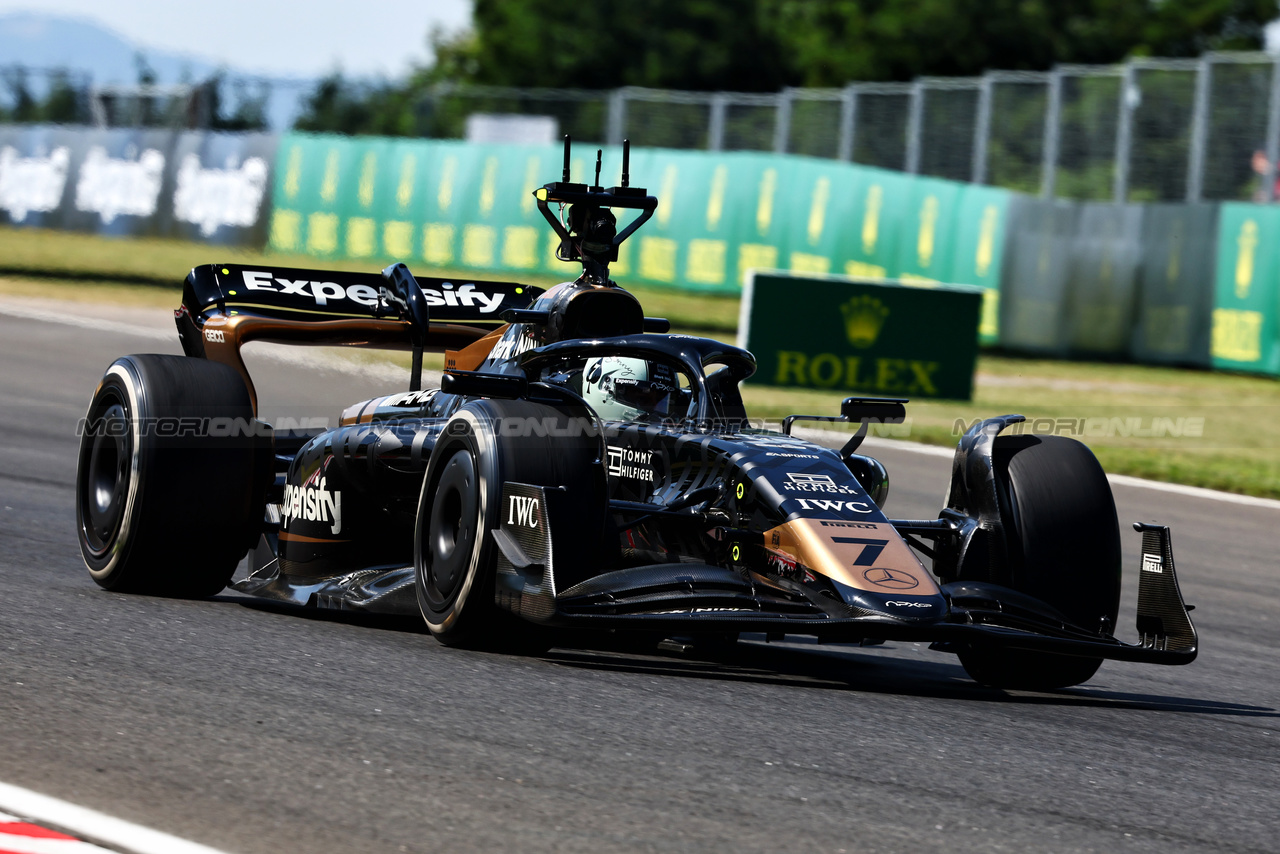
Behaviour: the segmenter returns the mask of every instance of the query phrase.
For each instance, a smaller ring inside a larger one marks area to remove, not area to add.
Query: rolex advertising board
[[[1212,321],[1211,354],[1214,367],[1280,375],[1280,319],[1277,315],[1277,304],[1280,299],[1280,208],[1230,202],[1220,208],[1215,304]]]
[[[826,389],[915,398],[971,399],[983,289],[974,286],[936,285],[922,288],[889,281],[753,270],[748,276],[743,300],[740,344],[755,353],[759,365],[753,381],[769,385]]]

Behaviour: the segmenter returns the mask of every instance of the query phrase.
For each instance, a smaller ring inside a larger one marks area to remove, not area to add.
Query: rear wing
[[[226,264],[196,266],[185,279],[183,302],[174,315],[185,354],[222,362],[238,370],[245,382],[256,410],[256,392],[238,350],[251,339],[309,345],[349,346],[414,350],[416,387],[422,350],[460,349],[502,325],[504,310],[528,308],[544,291],[530,285],[463,279],[415,278],[402,263],[387,268],[382,274]]]

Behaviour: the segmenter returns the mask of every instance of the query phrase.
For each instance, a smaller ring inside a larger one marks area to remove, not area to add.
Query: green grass
[[[1010,412],[1025,415],[1038,432],[1052,432],[1080,439],[1090,446],[1107,471],[1261,496],[1280,497],[1280,384],[1268,379],[1144,366],[1034,360],[984,354],[980,357],[973,401],[916,400],[908,406],[909,425],[885,428],[885,435],[953,447],[963,429],[977,419]],[[749,410],[759,418],[780,418],[790,413],[837,414],[840,400],[850,392],[777,389],[749,384],[744,391]],[[1135,435],[1134,427],[1149,433],[1163,429],[1165,436]],[[1200,429],[1192,419],[1203,419]]]
[[[979,360],[973,401],[917,401],[908,406],[910,424],[894,430],[906,439],[940,445],[955,445],[957,420],[967,425],[977,418],[1013,412],[1040,420],[1039,432],[1054,418],[1053,430],[1085,440],[1109,471],[1269,497],[1280,497],[1280,382],[1263,378],[1136,365],[1049,361],[983,354]],[[117,240],[88,235],[0,227],[0,281],[0,293],[173,308],[180,296],[180,282],[192,265],[215,261],[377,271],[390,259],[333,262],[156,239]],[[634,287],[648,314],[671,318],[675,329],[731,339],[737,328],[738,299]],[[835,414],[848,391],[789,390],[749,384],[744,392],[752,416],[775,420],[792,413]],[[1150,430],[1154,419],[1170,419],[1163,426],[1188,432],[1188,419],[1204,419],[1200,436],[1126,436],[1135,417],[1139,428]],[[545,287],[555,283],[546,277],[521,277],[522,281]],[[420,273],[446,277],[458,271],[417,269]],[[1079,435],[1080,429],[1105,429],[1110,435]]]

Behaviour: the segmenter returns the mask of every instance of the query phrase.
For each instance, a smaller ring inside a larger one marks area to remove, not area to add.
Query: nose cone
[[[897,620],[911,622],[934,622],[947,616],[949,606],[944,596],[934,590],[922,591],[917,588],[911,588],[895,592],[884,592],[861,589],[836,582],[836,586],[844,601],[854,612],[854,616],[866,616],[872,614],[891,617]]]

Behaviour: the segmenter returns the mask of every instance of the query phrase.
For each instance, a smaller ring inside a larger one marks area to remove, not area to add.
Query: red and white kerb
[[[39,825],[26,822],[17,817],[0,812],[0,854],[113,854],[108,850],[65,834],[48,829]]]

